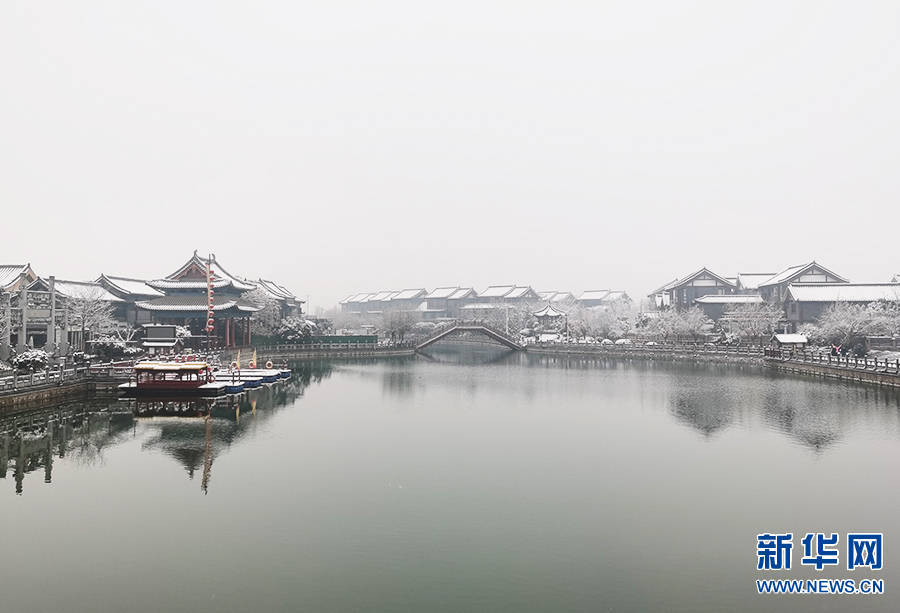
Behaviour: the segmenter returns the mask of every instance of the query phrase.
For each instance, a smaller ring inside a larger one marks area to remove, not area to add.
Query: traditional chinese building
[[[789,285],[797,283],[840,284],[847,284],[849,280],[833,272],[813,260],[808,263],[789,267],[765,281],[759,283],[758,287],[761,297],[771,304],[783,305],[787,297],[787,290]]]
[[[148,312],[153,323],[182,325],[189,329],[193,339],[198,339],[204,344],[208,340],[213,347],[233,347],[249,345],[251,341],[251,316],[260,308],[241,296],[245,293],[256,289],[256,285],[230,273],[211,255],[208,261],[198,256],[196,250],[192,257],[179,268],[164,278],[147,281],[147,286],[165,295],[135,302],[137,309]],[[207,263],[213,275],[213,312],[214,330],[208,334],[206,330],[208,306],[207,293]]]
[[[657,308],[675,307],[680,309],[692,307],[696,299],[710,295],[727,295],[736,293],[736,281],[719,275],[704,267],[697,271],[683,278],[674,280],[652,292],[649,296],[654,302]]]
[[[164,296],[164,293],[149,286],[145,280],[102,274],[96,282],[108,292],[121,300],[116,305],[115,317],[131,326],[137,326],[151,322],[151,312],[143,309],[138,309],[136,305],[138,301],[145,301]]]
[[[276,301],[279,305],[281,317],[284,318],[295,316],[300,317],[303,313],[302,305],[304,301],[299,299],[289,290],[284,286],[273,281],[260,278],[255,284],[259,290],[263,291],[268,296]]]

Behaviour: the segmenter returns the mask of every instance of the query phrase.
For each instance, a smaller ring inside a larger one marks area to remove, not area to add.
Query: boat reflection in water
[[[330,374],[330,367],[322,363],[300,365],[294,371],[294,377],[237,394],[215,398],[142,397],[86,399],[0,417],[0,480],[12,470],[17,494],[23,494],[26,474],[43,472],[44,483],[52,483],[54,463],[64,459],[78,465],[96,465],[102,463],[106,451],[115,446],[139,439],[142,451],[161,453],[178,460],[192,480],[198,471],[202,473],[201,490],[207,491],[215,458],[247,435],[252,424],[269,419],[281,408],[293,404],[312,381],[318,381]]]

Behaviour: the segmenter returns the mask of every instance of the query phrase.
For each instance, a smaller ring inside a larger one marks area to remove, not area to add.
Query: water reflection
[[[201,490],[207,493],[214,459],[253,431],[251,427],[272,417],[279,408],[291,405],[301,396],[307,386],[331,376],[331,365],[324,362],[294,364],[294,376],[289,380],[252,390],[240,395],[214,399],[176,399],[172,398],[146,399],[97,398],[59,404],[44,408],[0,417],[0,479],[6,479],[11,465],[17,494],[24,493],[25,475],[42,471],[45,483],[52,483],[54,458],[67,458],[77,465],[89,466],[103,463],[106,449],[133,440],[140,440],[140,450],[161,453],[175,459],[183,468],[191,480],[202,469]]]

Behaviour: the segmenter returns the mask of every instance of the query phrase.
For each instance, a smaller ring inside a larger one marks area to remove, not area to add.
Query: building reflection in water
[[[52,482],[55,457],[83,465],[93,465],[101,462],[106,448],[140,437],[142,450],[162,453],[176,460],[192,479],[197,471],[201,470],[201,489],[205,494],[210,486],[215,458],[251,432],[253,421],[267,419],[302,396],[305,388],[313,382],[319,382],[330,375],[331,367],[325,363],[300,363],[294,365],[294,375],[291,379],[234,396],[215,399],[88,399],[0,417],[0,479],[6,479],[11,466],[17,494],[23,494],[25,475],[41,471],[47,484]]]

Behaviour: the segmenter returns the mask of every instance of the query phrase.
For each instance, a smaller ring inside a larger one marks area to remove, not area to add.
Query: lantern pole
[[[214,314],[214,292],[213,285],[214,277],[211,266],[212,256],[210,253],[207,259],[206,273],[207,281],[207,291],[208,305],[206,325],[207,335],[207,357],[211,352],[211,338],[215,329]]]

